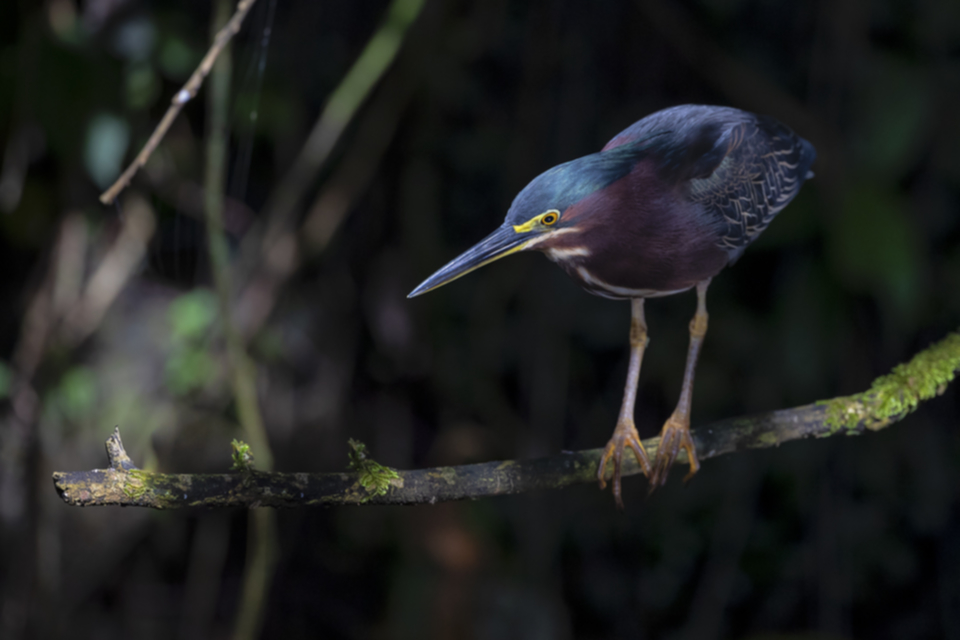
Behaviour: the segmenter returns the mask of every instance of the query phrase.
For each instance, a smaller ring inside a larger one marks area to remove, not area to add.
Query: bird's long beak
[[[412,291],[408,296],[409,299],[437,288],[489,263],[516,252],[522,250],[535,234],[530,232],[516,231],[514,227],[508,224],[504,224],[488,236],[437,271]]]

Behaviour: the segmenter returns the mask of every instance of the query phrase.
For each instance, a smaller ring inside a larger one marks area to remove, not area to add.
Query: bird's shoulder
[[[697,205],[706,222],[717,226],[719,241],[733,260],[759,235],[779,212],[795,197],[804,181],[813,175],[809,170],[816,156],[813,146],[775,119],[727,107],[683,105],[658,112],[639,121],[616,136],[606,145],[605,150],[613,150],[641,139],[647,140],[645,154],[653,159],[662,179],[677,186],[686,198]]]
[[[753,114],[733,108],[701,105],[682,105],[658,111],[642,119],[620,132],[605,145],[604,152],[628,146],[636,146],[643,156],[653,160],[663,180],[676,182],[709,176],[724,158],[744,129],[756,118]]]

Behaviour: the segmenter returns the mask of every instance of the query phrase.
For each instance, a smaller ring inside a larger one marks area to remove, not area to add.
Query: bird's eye
[[[559,216],[557,212],[552,211],[545,214],[541,219],[542,224],[547,225],[551,225],[558,221]]]

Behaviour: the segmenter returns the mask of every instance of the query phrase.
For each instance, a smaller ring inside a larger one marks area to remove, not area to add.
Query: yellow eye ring
[[[545,225],[552,225],[558,221],[559,217],[558,212],[554,211],[550,211],[543,215],[541,219],[541,223]]]

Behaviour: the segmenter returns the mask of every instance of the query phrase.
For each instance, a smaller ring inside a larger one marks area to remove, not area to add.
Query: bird
[[[433,290],[501,258],[522,251],[541,251],[589,293],[630,302],[629,363],[620,412],[612,435],[600,457],[596,475],[601,489],[607,487],[607,466],[612,462],[612,494],[622,510],[621,468],[626,451],[633,453],[652,490],[663,485],[681,449],[686,452],[689,469],[687,481],[700,469],[689,425],[695,367],[709,325],[705,294],[712,279],[727,266],[733,264],[810,179],[816,154],[814,146],[772,117],[724,106],[680,105],[653,112],[617,134],[600,151],[553,167],[533,179],[514,199],[501,226],[427,278],[407,296],[411,298]],[[689,325],[690,338],[680,396],[675,410],[663,426],[654,460],[649,460],[633,420],[642,358],[649,341],[643,301],[696,289],[698,307]]]

